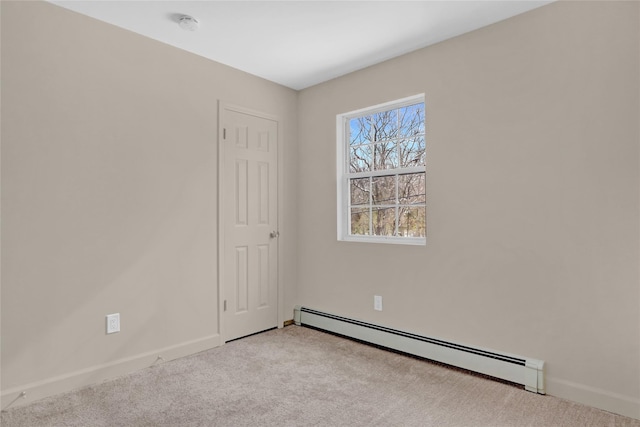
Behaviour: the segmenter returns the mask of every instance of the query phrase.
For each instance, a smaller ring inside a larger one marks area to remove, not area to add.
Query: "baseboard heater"
[[[454,366],[511,382],[524,385],[526,390],[545,395],[544,380],[544,361],[467,346],[401,331],[365,322],[318,311],[305,307],[297,306],[294,310],[294,321],[296,325],[307,326],[412,355]]]

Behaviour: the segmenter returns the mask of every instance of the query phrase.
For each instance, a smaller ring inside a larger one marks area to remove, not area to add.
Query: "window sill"
[[[381,244],[411,245],[414,246],[426,246],[426,238],[395,237],[375,236],[356,236],[348,235],[350,236],[345,236],[338,239],[340,241],[348,242],[352,242]]]

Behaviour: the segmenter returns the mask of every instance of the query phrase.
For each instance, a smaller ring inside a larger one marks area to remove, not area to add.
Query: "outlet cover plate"
[[[115,314],[110,314],[106,316],[106,333],[109,334],[115,333],[120,331],[120,314],[118,313],[113,313]]]
[[[376,295],[374,295],[374,310],[378,311],[382,311],[382,296]]]

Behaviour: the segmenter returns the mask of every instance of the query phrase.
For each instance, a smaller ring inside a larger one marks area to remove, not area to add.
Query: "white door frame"
[[[282,171],[283,159],[283,138],[282,123],[278,116],[254,110],[220,100],[218,100],[218,136],[217,140],[218,146],[217,154],[218,158],[217,213],[218,252],[217,261],[218,272],[217,276],[218,288],[218,332],[223,345],[226,340],[223,319],[225,292],[223,284],[225,269],[224,245],[225,241],[224,210],[222,205],[224,186],[224,168],[225,153],[222,117],[224,109],[275,121],[277,125],[277,147],[278,151],[277,158],[278,163],[277,174],[277,190],[278,202],[277,229],[280,233],[280,237],[276,239],[278,260],[277,283],[277,322],[278,328],[282,328],[285,319],[283,314],[284,304],[284,293],[282,276],[283,266],[282,247],[281,243],[284,229],[282,220],[283,210],[283,175]]]

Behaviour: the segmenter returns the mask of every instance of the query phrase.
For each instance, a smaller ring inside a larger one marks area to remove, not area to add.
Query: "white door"
[[[230,106],[222,105],[220,113],[222,133],[220,152],[222,163],[222,170],[220,194],[221,232],[223,242],[221,246],[221,294],[223,302],[221,319],[223,339],[227,341],[272,328],[277,326],[278,312],[278,270],[278,213],[277,174],[278,122],[274,120]]]

